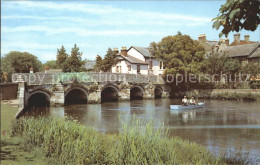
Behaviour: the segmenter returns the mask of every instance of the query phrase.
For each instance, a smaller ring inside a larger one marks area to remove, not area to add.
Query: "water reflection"
[[[159,99],[157,100],[136,100],[129,102],[108,102],[101,104],[72,105],[64,107],[54,107],[38,109],[34,109],[27,112],[27,115],[38,115],[40,114],[45,116],[60,117],[69,116],[77,120],[85,126],[93,126],[100,131],[110,133],[117,133],[122,127],[121,121],[128,123],[130,123],[134,117],[143,121],[146,122],[153,120],[156,126],[161,124],[163,122],[169,129],[170,136],[178,136],[182,138],[197,142],[208,147],[211,152],[216,153],[223,152],[228,148],[242,147],[251,153],[251,155],[256,156],[260,155],[260,145],[259,141],[260,137],[260,103],[252,102],[224,101],[207,101],[205,109],[199,109],[176,111],[169,110],[169,105],[174,104],[180,104],[180,100],[168,99]]]

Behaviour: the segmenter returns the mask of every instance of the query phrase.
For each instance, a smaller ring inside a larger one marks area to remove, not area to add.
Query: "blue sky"
[[[97,54],[104,56],[108,48],[118,47],[120,50],[122,46],[141,46],[148,47],[151,42],[158,42],[164,37],[170,35],[175,35],[179,30],[184,34],[190,35],[193,39],[197,39],[199,34],[206,34],[208,40],[219,40],[218,35],[220,31],[213,29],[211,19],[217,15],[220,7],[226,1],[123,1],[75,1],[77,2],[69,1],[2,1],[1,14],[1,19],[2,23],[1,28],[1,57],[11,51],[26,51],[35,55],[43,62],[56,59],[57,49],[64,45],[68,53],[70,54],[71,49],[75,43],[79,46],[80,50],[83,54],[84,59],[94,60]],[[242,40],[245,34],[249,34],[252,41],[259,41],[260,37],[259,27],[255,32],[240,31]],[[233,33],[230,33],[229,38],[231,43],[233,40]]]

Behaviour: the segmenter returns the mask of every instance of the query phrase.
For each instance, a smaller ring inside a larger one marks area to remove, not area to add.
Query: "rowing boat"
[[[201,102],[196,105],[186,105],[188,106],[180,105],[170,105],[170,109],[173,110],[178,110],[187,109],[191,109],[204,108],[205,107],[205,103]]]

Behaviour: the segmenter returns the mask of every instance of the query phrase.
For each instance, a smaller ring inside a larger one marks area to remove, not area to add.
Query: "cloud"
[[[31,32],[43,32],[47,34],[47,35],[62,34],[69,33],[73,33],[80,36],[102,36],[121,35],[161,35],[164,33],[160,32],[144,30],[99,30],[89,30],[85,28],[73,27],[66,28],[68,27],[62,28],[53,28],[45,26],[25,26],[9,27],[5,26],[1,28],[3,33]]]

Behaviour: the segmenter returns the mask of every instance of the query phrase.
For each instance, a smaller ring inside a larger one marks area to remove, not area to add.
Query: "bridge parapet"
[[[44,73],[19,73],[13,74],[12,79],[13,82],[16,82],[17,79],[22,77],[23,81],[24,81],[29,85],[35,85],[54,84],[59,83],[61,82],[65,84],[67,83],[71,83],[75,81],[80,82],[78,83],[91,82],[119,82],[140,83],[165,84],[164,83],[163,79],[159,76],[151,75],[138,75],[132,74],[110,73],[90,73],[92,72],[87,73],[83,72],[85,73],[60,73],[56,74]]]

